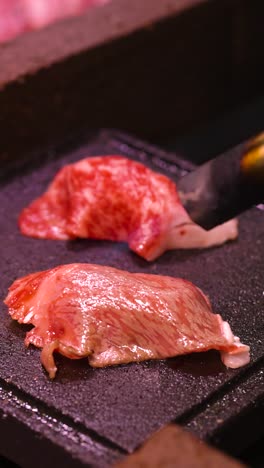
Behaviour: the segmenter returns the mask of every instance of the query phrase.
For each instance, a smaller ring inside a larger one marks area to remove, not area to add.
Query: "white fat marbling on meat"
[[[250,347],[241,343],[239,337],[233,335],[230,325],[226,322],[222,322],[220,317],[220,321],[223,334],[230,343],[230,345],[234,344],[234,350],[228,351],[221,351],[221,359],[225,366],[233,369],[238,368],[247,364],[250,362]]]
[[[235,218],[222,224],[208,231],[193,222],[189,221],[182,224],[178,224],[172,228],[168,234],[167,243],[167,249],[174,249],[179,248],[183,249],[196,248],[206,248],[223,244],[227,241],[236,239],[238,236],[238,221]]]

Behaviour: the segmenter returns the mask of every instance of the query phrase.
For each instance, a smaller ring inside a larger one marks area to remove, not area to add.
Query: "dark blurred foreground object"
[[[187,175],[181,178],[177,183],[177,188],[179,192],[182,203],[192,219],[192,220],[206,229],[210,229],[227,221],[245,211],[251,207],[264,201],[264,133],[261,134],[241,145],[209,161]]]
[[[186,431],[175,425],[170,425],[157,432],[136,452],[117,464],[115,468],[170,468],[174,467],[181,468],[206,468],[210,467],[217,468],[241,468],[245,466],[218,451],[210,447]]]
[[[1,135],[0,162],[14,154],[21,154],[58,140],[80,128],[114,127],[131,131],[139,135],[152,139],[171,134],[177,134],[199,122],[207,120],[246,99],[256,96],[263,86],[264,70],[262,39],[262,20],[264,12],[264,3],[259,0],[163,0],[113,0],[105,5],[92,9],[82,16],[66,20],[39,31],[29,33],[9,43],[0,46],[0,114]]]

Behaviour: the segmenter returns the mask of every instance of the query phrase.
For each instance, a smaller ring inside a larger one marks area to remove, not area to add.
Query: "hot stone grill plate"
[[[54,381],[50,381],[40,362],[40,350],[33,347],[26,349],[23,344],[27,328],[12,321],[5,306],[1,304],[0,407],[0,429],[4,436],[0,441],[0,452],[20,465],[33,466],[38,461],[39,466],[47,466],[48,462],[55,459],[70,466],[107,466],[138,447],[151,433],[169,422],[180,422],[205,440],[209,440],[219,447],[226,447],[230,453],[239,451],[236,438],[227,439],[228,430],[236,425],[242,438],[246,433],[257,439],[263,429],[261,424],[256,424],[256,414],[263,410],[264,318],[263,312],[264,272],[264,233],[263,212],[255,208],[240,216],[240,238],[221,247],[198,251],[169,251],[154,262],[148,263],[129,251],[126,244],[104,241],[80,240],[67,242],[31,239],[20,234],[17,224],[18,214],[29,202],[42,193],[60,167],[83,157],[106,154],[121,154],[143,162],[152,168],[176,179],[194,167],[174,154],[167,153],[129,136],[113,131],[103,131],[97,134],[82,135],[46,152],[40,152],[22,163],[18,161],[2,173],[0,192],[0,212],[2,221],[0,233],[1,247],[1,274],[0,293],[2,302],[11,283],[17,278],[33,272],[72,262],[86,262],[112,266],[130,271],[168,275],[187,278],[209,295],[215,311],[222,314],[242,341],[251,346],[251,361],[248,366],[235,370],[225,369],[217,352],[190,355],[167,360],[146,362],[99,369],[90,368],[86,360],[72,361],[57,355],[58,372]]]

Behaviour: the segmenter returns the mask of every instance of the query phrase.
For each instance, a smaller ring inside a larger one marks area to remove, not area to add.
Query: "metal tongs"
[[[193,221],[208,230],[234,217],[253,206],[264,202],[264,132],[233,149],[211,160],[180,179],[177,183],[178,191],[183,205]]]

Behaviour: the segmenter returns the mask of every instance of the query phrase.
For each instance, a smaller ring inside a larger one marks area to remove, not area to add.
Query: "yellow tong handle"
[[[243,174],[254,177],[258,183],[260,182],[264,182],[264,131],[249,141],[246,147],[246,151],[241,160],[241,169]]]

